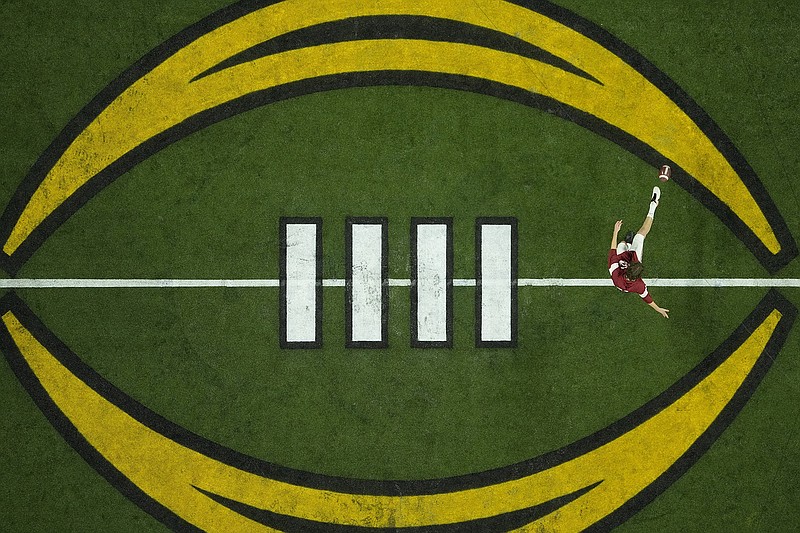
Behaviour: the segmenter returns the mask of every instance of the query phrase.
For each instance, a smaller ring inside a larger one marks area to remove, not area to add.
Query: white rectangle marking
[[[356,224],[352,224],[352,267],[351,342],[380,342],[384,340],[382,336],[383,324],[383,287],[382,272],[383,228],[381,224]]]
[[[317,224],[286,223],[286,342],[316,342],[317,314],[316,304],[317,282]]]
[[[447,322],[447,293],[448,289],[447,268],[447,240],[448,226],[444,224],[420,224],[416,226],[417,236],[417,269],[416,273],[417,283],[417,341],[426,342],[444,342],[448,341]]]
[[[481,226],[481,283],[480,287],[481,295],[481,323],[480,340],[485,342],[512,341],[512,226],[504,224],[485,224]]]

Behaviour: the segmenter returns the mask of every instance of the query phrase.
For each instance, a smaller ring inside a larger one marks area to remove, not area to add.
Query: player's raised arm
[[[616,248],[618,240],[618,235],[621,228],[623,222],[622,220],[618,220],[615,224],[611,242],[610,248],[616,250]]]

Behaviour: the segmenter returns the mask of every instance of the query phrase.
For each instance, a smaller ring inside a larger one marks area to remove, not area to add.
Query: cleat
[[[624,242],[628,244],[632,244],[633,239],[635,235],[635,231],[628,231],[624,238]]]
[[[656,187],[653,188],[653,192],[651,200],[651,202],[655,202],[657,206],[658,204],[660,199],[661,193],[660,188],[656,186]]]

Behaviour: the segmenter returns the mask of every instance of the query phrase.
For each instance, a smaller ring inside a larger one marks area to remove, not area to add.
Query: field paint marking
[[[417,326],[411,342],[426,343],[445,343],[449,342],[448,325],[448,294],[451,289],[448,285],[448,231],[451,226],[444,224],[425,223],[414,226],[416,246],[415,264],[411,268],[417,271],[411,274],[416,274],[416,301],[412,300],[412,316]]]
[[[286,291],[285,296],[285,343],[316,342],[316,325],[318,312],[317,305],[317,262],[318,232],[320,228],[315,223],[289,223],[284,226],[286,251],[285,260]]]
[[[514,233],[512,225],[494,221],[485,223],[478,222],[476,230],[476,253],[479,263],[476,271],[480,279],[480,285],[477,290],[477,299],[480,312],[476,329],[476,339],[480,343],[512,342],[513,310],[512,298],[514,293],[512,284],[515,280],[513,249],[513,242]]]
[[[348,225],[347,231],[351,232],[348,252],[350,257],[350,289],[348,293],[350,317],[349,322],[348,341],[352,343],[381,343],[386,340],[383,336],[383,309],[386,304],[383,300],[383,277],[384,268],[383,243],[384,224],[355,221]]]
[[[0,289],[76,288],[212,288],[217,287],[240,288],[254,288],[279,287],[280,283],[278,279],[136,279],[43,278],[39,279],[0,279]],[[650,287],[762,287],[767,288],[800,287],[800,278],[654,278],[645,280]],[[612,287],[611,279],[601,278],[520,278],[517,283],[521,287],[550,287],[554,286],[575,287]],[[457,278],[453,280],[453,287],[473,287],[477,284],[474,279]],[[411,283],[410,279],[390,278],[389,287],[410,287]],[[323,279],[323,287],[345,287],[345,279]]]

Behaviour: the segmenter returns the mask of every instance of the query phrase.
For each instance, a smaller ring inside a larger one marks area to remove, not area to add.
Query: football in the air
[[[668,165],[662,165],[659,172],[659,176],[660,181],[665,182],[669,180],[671,176],[671,167]]]

